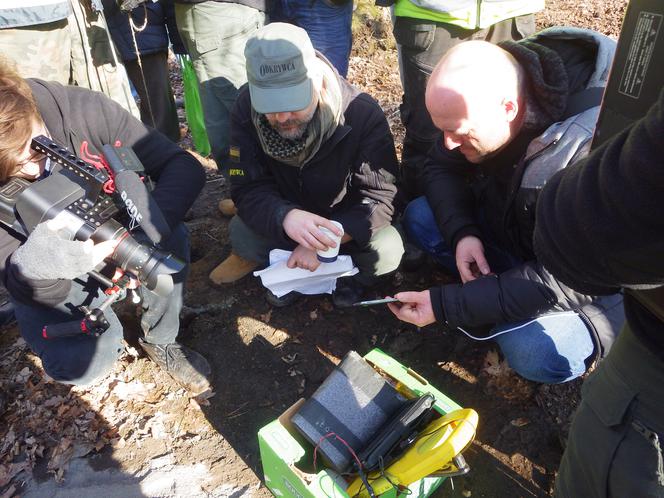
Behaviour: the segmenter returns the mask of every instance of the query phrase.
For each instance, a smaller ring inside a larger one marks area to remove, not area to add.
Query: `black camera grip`
[[[53,324],[45,325],[42,330],[42,337],[46,339],[53,339],[80,335],[99,336],[108,329],[110,325],[101,310],[96,309],[81,319]]]

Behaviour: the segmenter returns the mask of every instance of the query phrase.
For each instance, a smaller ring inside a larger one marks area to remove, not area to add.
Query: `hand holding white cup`
[[[325,250],[316,250],[318,260],[324,263],[330,263],[336,261],[344,232],[342,224],[336,221],[331,220],[331,223],[338,227],[341,233],[340,235],[335,234],[334,232],[323,226],[319,226],[317,228],[336,243],[336,247],[330,247]]]

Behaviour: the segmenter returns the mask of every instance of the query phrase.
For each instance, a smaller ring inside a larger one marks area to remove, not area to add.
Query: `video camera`
[[[0,223],[26,238],[38,224],[56,218],[64,219],[64,231],[71,240],[85,241],[89,239],[96,243],[112,240],[120,241],[109,260],[118,267],[135,275],[144,286],[158,295],[168,296],[173,290],[173,275],[183,270],[186,264],[173,255],[154,246],[170,235],[170,229],[161,212],[138,175],[144,168],[131,148],[103,147],[104,156],[113,173],[114,192],[105,187],[111,178],[108,173],[79,158],[62,145],[44,136],[39,136],[32,139],[31,148],[45,155],[51,162],[52,167],[49,176],[34,182],[15,177],[0,186]],[[141,227],[152,243],[143,244],[131,235],[125,224],[132,230],[137,226]]]

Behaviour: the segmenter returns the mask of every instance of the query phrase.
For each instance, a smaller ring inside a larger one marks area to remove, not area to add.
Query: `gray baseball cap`
[[[258,30],[255,35],[248,40],[245,47],[246,69],[252,107],[259,113],[293,112],[305,109],[311,104],[313,95],[313,74],[318,63],[314,49],[307,33],[303,29],[288,23],[271,23]]]

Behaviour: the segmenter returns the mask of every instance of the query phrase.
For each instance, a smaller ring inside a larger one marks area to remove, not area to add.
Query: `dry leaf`
[[[134,358],[138,358],[140,357],[140,353],[139,352],[135,347],[128,345],[126,345],[125,348],[126,351],[129,356]]]
[[[138,380],[134,380],[127,383],[119,382],[114,388],[112,392],[121,400],[136,400],[140,401],[144,400],[148,395],[156,386],[156,384],[152,383],[145,384]]]
[[[520,418],[515,419],[510,422],[512,426],[518,427],[522,427],[529,424],[530,420],[528,418],[522,417],[518,417]]]
[[[201,401],[207,400],[215,396],[215,392],[210,388],[209,388],[195,396],[195,399],[200,402]]]
[[[26,462],[14,463],[6,465],[0,465],[0,487],[7,485],[18,473],[29,468],[30,467],[29,462],[25,461]]]
[[[265,323],[269,323],[271,319],[272,312],[272,308],[270,308],[267,313],[260,315],[260,320],[264,322]]]
[[[12,484],[1,496],[0,494],[0,498],[9,498],[13,497],[16,490],[15,486],[13,485]]]
[[[290,364],[294,363],[297,357],[297,353],[292,353],[294,354],[289,354],[281,357],[282,361],[283,361],[288,364]]]
[[[22,383],[26,382],[31,375],[32,372],[31,372],[30,368],[26,366],[19,372],[17,374],[14,380],[18,383]]]
[[[500,360],[497,350],[490,350],[485,357],[483,371],[492,376],[502,376],[508,374],[510,370],[508,364],[506,360]]]
[[[43,406],[48,407],[53,407],[57,406],[61,404],[65,401],[65,398],[61,396],[54,396],[46,400],[43,404]]]
[[[56,471],[56,480],[61,479],[68,464],[74,453],[74,448],[71,439],[65,437],[61,439],[58,444],[54,449],[47,467],[47,470]]]

